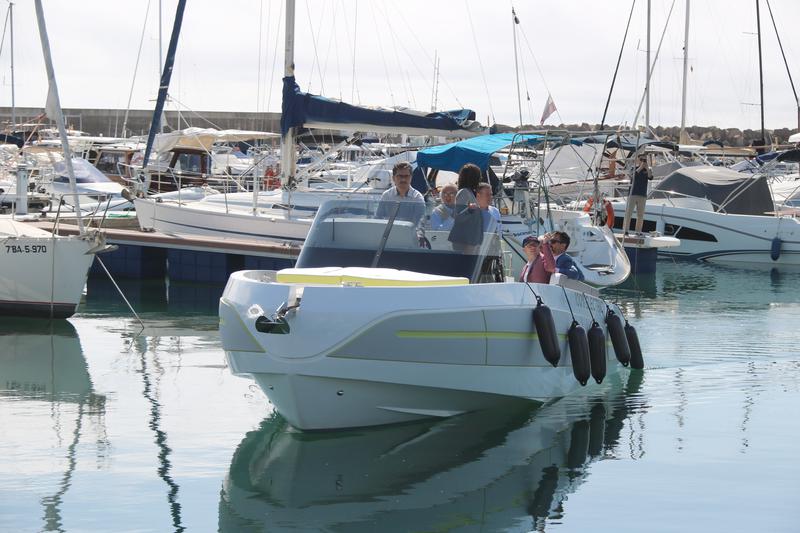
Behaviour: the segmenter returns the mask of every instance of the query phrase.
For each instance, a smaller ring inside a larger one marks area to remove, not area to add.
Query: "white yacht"
[[[557,274],[549,285],[509,282],[498,236],[492,225],[480,237],[480,245],[467,246],[450,240],[450,232],[419,229],[413,221],[402,220],[398,210],[387,219],[375,217],[378,202],[363,199],[327,201],[319,210],[295,268],[278,271],[241,271],[231,275],[220,302],[220,333],[230,368],[236,374],[252,376],[282,415],[296,428],[308,430],[378,425],[430,417],[448,417],[521,399],[541,404],[584,388],[592,392],[607,374],[614,374],[623,366],[614,358],[641,369],[638,339],[629,341],[625,334],[636,336],[629,324],[622,334],[619,307],[601,298],[597,290]],[[607,348],[611,328],[615,349]],[[586,340],[588,334],[594,340],[590,351]]]
[[[766,176],[759,174],[746,174],[719,167],[701,166],[678,169],[661,181],[651,192],[646,203],[644,232],[654,231],[680,239],[680,244],[674,247],[659,249],[659,254],[689,259],[732,264],[763,263],[779,265],[800,265],[800,219],[776,209]],[[619,230],[625,210],[625,201],[612,201]]]

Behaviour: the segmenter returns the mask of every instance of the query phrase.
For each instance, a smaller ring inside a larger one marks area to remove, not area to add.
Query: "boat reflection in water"
[[[94,391],[79,337],[71,323],[64,321],[6,319],[0,325],[0,418],[5,418],[4,441],[10,453],[0,460],[0,465],[13,464],[16,471],[24,473],[17,482],[24,486],[47,487],[47,494],[36,499],[43,508],[41,531],[63,531],[62,504],[77,467],[77,454],[81,440],[92,442],[96,448],[97,460],[105,456],[110,445],[105,430],[106,397]],[[43,468],[42,457],[46,457],[48,466],[54,462],[61,465],[57,472]],[[50,424],[43,426],[38,422],[49,420]]]
[[[590,462],[614,455],[624,421],[629,416],[642,376],[636,373],[618,375],[605,386],[605,394],[567,397],[536,409],[524,404],[515,409],[480,411],[445,420],[329,433],[305,433],[294,430],[278,415],[265,420],[257,431],[248,433],[237,449],[221,494],[219,531],[333,530],[338,531],[423,531],[464,528],[496,531],[541,529],[548,521],[563,516],[565,499],[586,479]]]
[[[104,397],[95,395],[78,335],[72,324],[66,321],[54,321],[14,319],[6,319],[0,325],[0,341],[3,347],[0,357],[0,396],[13,396],[21,399],[82,404],[94,404],[102,409]]]

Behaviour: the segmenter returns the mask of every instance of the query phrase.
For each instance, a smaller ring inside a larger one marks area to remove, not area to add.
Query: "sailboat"
[[[194,202],[161,201],[150,198],[138,198],[134,201],[141,229],[171,233],[185,233],[209,235],[219,237],[280,240],[302,243],[308,233],[314,213],[325,199],[347,197],[352,194],[372,196],[376,199],[391,185],[387,179],[372,179],[375,175],[385,174],[392,163],[386,162],[369,171],[363,181],[352,186],[329,188],[314,188],[298,179],[295,151],[295,133],[298,128],[344,129],[382,133],[440,136],[463,138],[489,133],[475,119],[474,111],[464,109],[452,111],[424,113],[407,110],[369,109],[302,92],[295,79],[293,60],[287,60],[283,88],[281,128],[282,188],[277,191],[258,191],[259,180],[254,180],[254,191],[210,196]],[[178,8],[153,123],[155,124],[165,97],[183,12]],[[287,10],[286,27],[290,38],[294,30],[293,4],[291,13]],[[403,159],[413,162],[414,152],[396,156],[391,162]],[[287,51],[287,57],[294,55],[292,39]],[[152,142],[149,138],[145,159],[146,165]],[[155,131],[151,128],[151,137],[155,139]]]
[[[7,315],[53,318],[66,318],[74,313],[82,295],[89,269],[94,259],[94,255],[108,249],[104,235],[97,231],[88,232],[79,216],[78,221],[80,231],[78,236],[61,236],[30,225],[22,221],[27,212],[26,205],[27,198],[23,193],[15,215],[0,215],[0,263],[3,267],[0,273],[0,314]],[[80,205],[75,188],[75,178],[53,69],[41,0],[36,0],[36,13],[48,77],[49,87],[47,111],[56,121],[60,132],[66,165],[76,205]],[[27,190],[27,169],[21,168],[18,172],[17,188],[23,192]]]

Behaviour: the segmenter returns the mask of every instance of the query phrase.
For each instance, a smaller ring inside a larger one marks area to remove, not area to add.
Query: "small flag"
[[[513,7],[512,8],[512,14],[514,22],[514,23],[518,25],[519,24],[519,20],[517,16]]]
[[[540,125],[543,125],[547,118],[551,115],[556,111],[556,107],[552,98],[548,93],[548,96],[542,115],[540,122]]]

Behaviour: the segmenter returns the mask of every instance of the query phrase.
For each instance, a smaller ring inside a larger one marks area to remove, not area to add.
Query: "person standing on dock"
[[[631,188],[626,207],[623,225],[623,231],[626,236],[629,232],[629,226],[634,207],[636,208],[636,214],[635,231],[639,235],[642,231],[644,220],[648,183],[652,178],[652,172],[648,166],[646,154],[640,154],[638,158],[639,163],[634,172]]]
[[[424,198],[420,192],[411,187],[412,169],[410,163],[403,161],[394,165],[392,175],[394,186],[386,190],[382,195],[376,211],[376,217],[389,219],[396,211],[394,217],[398,220],[408,221],[418,225],[424,216],[426,209]]]

